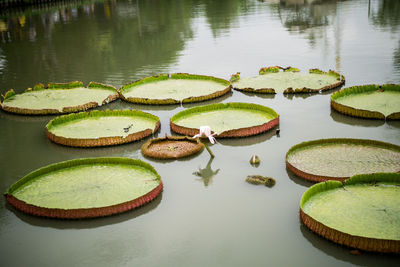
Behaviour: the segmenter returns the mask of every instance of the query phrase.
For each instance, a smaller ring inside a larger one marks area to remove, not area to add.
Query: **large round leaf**
[[[292,147],[287,153],[286,158],[286,163],[289,169],[297,175],[303,178],[311,181],[342,180],[346,179],[356,174],[361,174],[381,172],[400,172],[400,147],[396,145],[372,140],[356,139],[320,139],[301,143]]]
[[[10,187],[6,194],[6,198],[9,203],[21,211],[31,214],[41,216],[63,218],[84,218],[104,216],[122,212],[138,207],[154,199],[162,190],[162,184],[160,177],[152,166],[142,161],[128,158],[86,158],[67,161],[47,166],[30,173]]]
[[[192,108],[180,112],[173,116],[170,121],[170,125],[172,130],[178,133],[192,136],[198,134],[201,126],[210,126],[211,130],[219,137],[241,137],[255,135],[266,131],[279,124],[279,116],[273,109],[260,105],[245,103],[220,103]]]
[[[373,174],[356,175],[345,181],[343,186],[342,182],[334,181],[330,181],[319,183],[311,187],[303,194],[300,205],[300,216],[305,225],[313,231],[334,242],[355,248],[370,251],[394,253],[400,253],[400,173],[377,173]]]
[[[49,139],[57,143],[69,146],[83,147],[104,146],[126,143],[139,140],[155,132],[159,128],[160,124],[159,118],[151,114],[140,111],[132,110],[108,110],[104,111],[100,111],[84,112],[66,115],[58,117],[50,121],[46,126],[46,133]]]
[[[385,119],[400,119],[400,85],[390,84],[386,84],[381,86],[377,85],[370,85],[356,86],[343,89],[331,95],[331,106],[336,110],[347,115],[366,118]]]
[[[171,104],[203,101],[210,99],[215,98],[227,93],[231,90],[231,86],[229,82],[222,79],[209,76],[181,73],[170,74],[164,74],[157,76],[148,77],[126,85],[119,89],[122,100],[123,99],[130,102],[142,104]]]
[[[50,83],[46,90],[43,85],[36,85],[33,89],[29,88],[23,94],[16,94],[11,90],[6,93],[4,101],[1,104],[2,109],[8,112],[30,115],[57,114],[76,112],[103,105],[108,103],[118,98],[119,97],[118,93],[114,87],[92,82],[86,87],[84,87],[82,82],[73,82],[68,84],[56,83]]]
[[[232,75],[231,82],[234,89],[241,91],[260,93],[310,93],[328,90],[339,86],[343,84],[345,80],[343,76],[333,71],[327,73],[317,69],[313,69],[309,70],[309,73],[301,73],[298,69],[289,67],[290,68],[284,68],[278,66],[274,67],[266,67],[259,70],[260,75],[255,77],[249,77],[241,78],[239,74]]]

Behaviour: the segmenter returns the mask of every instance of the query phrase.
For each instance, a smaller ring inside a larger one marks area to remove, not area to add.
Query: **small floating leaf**
[[[203,144],[199,140],[199,139],[187,137],[169,136],[165,136],[164,138],[160,138],[152,139],[147,142],[142,146],[141,151],[143,155],[154,158],[163,159],[175,159],[184,157],[192,155],[199,152],[203,150]]]

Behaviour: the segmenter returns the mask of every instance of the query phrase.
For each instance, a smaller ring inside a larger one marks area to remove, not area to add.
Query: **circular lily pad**
[[[68,146],[79,147],[84,147],[105,146],[121,144],[136,141],[144,138],[157,131],[160,126],[159,118],[151,114],[135,110],[112,110],[100,111],[96,111],[76,113],[60,116],[50,121],[46,126],[46,134],[49,139],[56,143]]]
[[[157,76],[147,77],[130,84],[123,86],[119,91],[122,99],[130,102],[142,104],[173,104],[180,103],[197,102],[212,99],[223,95],[232,90],[229,81],[209,76],[198,75],[182,73],[169,74],[164,74]]]
[[[331,95],[331,107],[339,112],[352,116],[367,118],[382,119],[395,120],[400,119],[400,85],[390,84],[385,84],[381,86],[377,85],[371,85],[355,86],[343,89]]]
[[[142,146],[141,150],[144,155],[149,157],[161,159],[175,159],[192,155],[199,152],[203,150],[204,146],[199,140],[199,139],[187,137],[167,136],[163,138],[152,139],[147,142]]]
[[[279,115],[272,109],[261,105],[246,103],[219,103],[187,109],[176,114],[170,120],[170,125],[172,130],[177,133],[190,136],[193,136],[199,133],[199,128],[202,126],[210,126],[211,130],[219,137],[244,137],[259,134],[268,130],[279,124]]]
[[[5,195],[7,201],[17,209],[29,214],[48,217],[73,219],[105,216],[124,212],[143,205],[152,200],[161,192],[163,186],[159,175],[151,165],[139,160],[127,158],[87,158],[67,161],[54,164],[44,167],[30,173],[12,185]]]
[[[376,252],[395,253],[400,253],[400,173],[376,173],[374,174],[366,174],[354,176],[342,183],[337,181],[329,181],[316,184],[311,187],[303,194],[300,205],[300,215],[301,219],[306,226],[316,233],[336,243],[363,250]]]
[[[240,78],[239,73],[232,75],[231,82],[232,82],[232,86],[235,90],[248,92],[273,94],[278,93],[313,93],[332,89],[341,86],[345,81],[345,77],[331,70],[327,73],[317,69],[310,69],[308,73],[301,73],[298,69],[290,67],[286,68],[276,66],[274,67],[267,67],[260,69],[259,74],[261,75],[254,77]]]
[[[20,114],[32,115],[58,114],[76,112],[81,111],[106,104],[118,98],[119,96],[117,91],[114,87],[92,82],[87,87],[83,87],[83,82],[72,82],[67,84],[57,83],[49,83],[46,90],[42,84],[37,85],[33,88],[28,88],[23,94],[15,94],[12,89],[7,92],[1,105],[2,109],[8,112]]]
[[[286,164],[289,170],[303,178],[315,182],[319,182],[329,180],[335,180],[342,181],[356,174],[364,174],[380,172],[400,172],[400,147],[396,145],[388,143],[371,140],[359,139],[321,139],[301,143],[290,148],[286,155]]]

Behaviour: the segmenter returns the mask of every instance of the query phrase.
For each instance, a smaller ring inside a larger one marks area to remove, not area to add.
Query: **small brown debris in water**
[[[260,164],[260,160],[258,156],[257,155],[253,155],[250,160],[250,164],[255,165],[256,165]]]
[[[258,175],[248,175],[246,179],[247,182],[249,183],[258,185],[259,184],[263,184],[266,186],[270,187],[274,186],[276,182],[274,178]]]
[[[125,133],[129,132],[130,128],[133,127],[133,124],[131,124],[127,127],[123,128],[123,129]]]
[[[351,249],[350,254],[355,255],[360,255],[361,254],[359,250],[355,249],[356,250],[352,250]]]

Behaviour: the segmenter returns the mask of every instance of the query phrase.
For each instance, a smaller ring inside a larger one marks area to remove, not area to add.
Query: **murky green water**
[[[235,91],[216,100],[181,106],[148,106],[125,103],[119,100],[101,108],[144,110],[160,117],[162,125],[158,137],[170,132],[168,121],[171,116],[186,108],[217,102],[246,102],[267,105],[280,113],[280,137],[271,132],[250,138],[222,140],[211,148],[216,156],[211,163],[207,151],[195,157],[178,161],[157,161],[143,158],[139,150],[144,141],[115,147],[88,149],[69,148],[55,144],[46,139],[44,126],[54,116],[38,117],[18,116],[0,112],[0,188],[4,193],[10,185],[32,170],[56,162],[80,157],[122,156],[143,159],[155,167],[164,182],[164,193],[146,207],[117,216],[85,221],[62,221],[37,218],[20,213],[1,200],[0,207],[0,261],[2,266],[286,266],[398,266],[399,257],[373,254],[351,255],[347,249],[320,238],[300,223],[298,212],[301,194],[312,184],[293,176],[285,167],[285,154],[291,146],[306,140],[339,137],[375,139],[400,145],[400,122],[387,122],[347,117],[330,109],[330,92],[312,96],[254,95]],[[12,88],[18,93],[39,82],[95,81],[120,86],[146,76],[162,73],[185,72],[217,76],[226,79],[238,71],[245,77],[256,76],[260,67],[276,65],[297,67],[302,70],[317,67],[323,70],[334,69],[346,75],[346,86],[376,83],[400,83],[400,1],[371,0],[337,1],[288,0],[284,1],[204,0],[146,0],[129,0],[88,2],[31,10],[0,16],[0,93]],[[248,174],[259,174],[274,177],[278,183],[272,188],[248,184],[244,180]],[[248,163],[252,154],[258,154],[263,162],[256,168]]]

